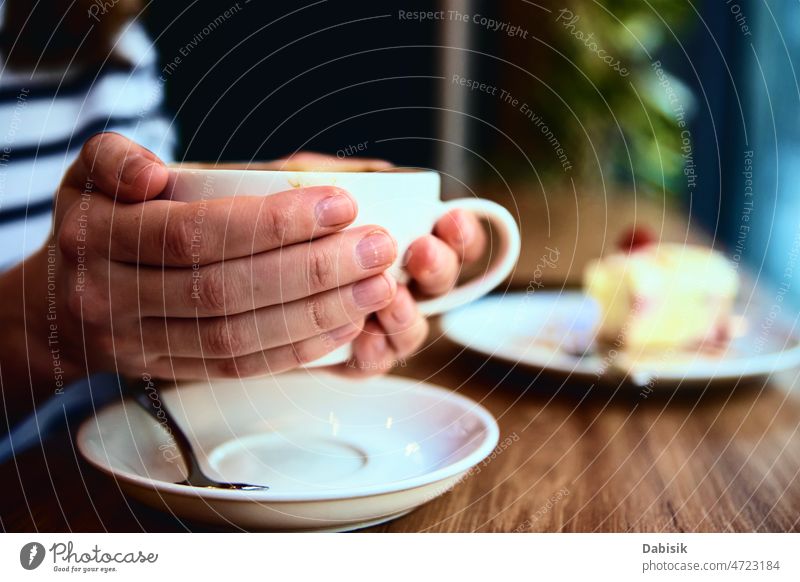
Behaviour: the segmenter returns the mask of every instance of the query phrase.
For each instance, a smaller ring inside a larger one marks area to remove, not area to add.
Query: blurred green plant
[[[591,0],[567,0],[561,4],[551,3],[549,17],[536,19],[536,28],[531,30],[534,45],[527,55],[513,54],[513,60],[542,81],[536,84],[529,75],[520,89],[526,102],[544,119],[574,164],[576,181],[600,181],[633,184],[643,190],[676,192],[685,187],[681,120],[688,125],[694,99],[689,89],[661,66],[658,56],[664,47],[685,33],[692,13],[690,5],[683,0]],[[554,149],[540,133],[535,131],[521,141],[544,180],[564,178],[561,164],[551,162]]]

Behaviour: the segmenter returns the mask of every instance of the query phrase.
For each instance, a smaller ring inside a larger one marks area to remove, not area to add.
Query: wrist
[[[0,308],[0,317],[4,322],[4,332],[0,338],[0,371],[3,383],[7,388],[6,405],[7,411],[20,413],[29,411],[40,402],[62,392],[65,386],[82,375],[81,367],[69,359],[66,338],[71,327],[64,309],[60,308],[57,273],[57,252],[54,246],[45,246],[22,263],[0,277],[0,294],[3,298]]]

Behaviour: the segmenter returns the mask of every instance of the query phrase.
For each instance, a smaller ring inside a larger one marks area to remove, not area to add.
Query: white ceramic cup
[[[177,201],[190,202],[236,196],[266,196],[280,192],[305,187],[327,185],[344,189],[357,201],[358,215],[352,226],[374,224],[385,228],[396,240],[398,247],[398,259],[387,271],[403,283],[408,279],[401,264],[408,248],[414,240],[431,232],[436,222],[451,210],[458,209],[468,210],[489,221],[498,234],[500,247],[491,265],[477,278],[458,286],[442,296],[418,301],[418,308],[423,315],[440,314],[480,298],[502,282],[512,271],[520,253],[520,235],[515,220],[505,208],[491,201],[474,198],[466,198],[444,201],[440,200],[440,177],[437,172],[396,170],[373,172],[288,171],[204,168],[191,165],[186,167],[172,166],[165,196]],[[311,365],[318,366],[345,362],[351,357],[350,345],[335,350]]]

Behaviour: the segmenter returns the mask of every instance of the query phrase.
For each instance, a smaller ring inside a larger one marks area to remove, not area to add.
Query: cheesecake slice
[[[600,314],[596,329],[596,339],[599,343],[624,348],[628,351],[681,350],[713,349],[726,345],[731,336],[733,322],[732,311],[739,284],[737,272],[722,254],[701,246],[650,242],[591,262],[584,271],[584,290],[599,305]]]

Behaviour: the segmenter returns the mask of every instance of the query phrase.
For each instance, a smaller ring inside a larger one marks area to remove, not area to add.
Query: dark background
[[[145,19],[158,48],[162,69],[179,56],[182,62],[167,72],[167,108],[176,116],[180,140],[179,158],[193,160],[234,160],[273,159],[301,149],[333,153],[367,141],[367,147],[360,155],[385,158],[402,165],[436,167],[442,88],[450,85],[450,72],[442,72],[443,43],[441,22],[401,20],[397,11],[436,10],[444,7],[441,2],[407,0],[375,2],[333,0],[296,3],[208,1],[178,2],[155,0],[148,5]],[[691,124],[700,184],[696,191],[707,194],[687,201],[709,229],[714,230],[720,213],[721,175],[729,155],[739,164],[742,119],[735,119],[739,105],[730,98],[732,83],[724,73],[726,64],[735,71],[739,61],[735,24],[724,11],[703,9],[707,2],[697,4],[711,33],[698,24],[683,32],[681,42],[689,51],[689,58],[674,47],[658,57],[693,89],[699,101]],[[535,181],[539,167],[555,163],[550,150],[518,113],[495,97],[471,92],[471,116],[454,114],[467,129],[469,158],[477,176],[491,176],[484,158],[515,179]],[[535,41],[509,37],[469,24],[470,42],[468,77],[506,88],[529,103],[553,77],[570,73],[558,59],[544,59],[551,51]],[[521,24],[533,35],[547,34],[536,22],[543,12],[516,0],[506,3],[474,1],[468,11]],[[239,8],[208,35],[201,31],[230,8]],[[522,73],[514,63],[541,75],[541,82]],[[522,153],[517,144],[539,146]],[[180,50],[197,41],[185,57]],[[554,117],[570,117],[567,109]],[[589,90],[576,82],[575,90]]]
[[[436,132],[437,79],[438,58],[436,22],[398,21],[397,10],[430,10],[432,2],[352,2],[336,0],[319,3],[240,2],[241,9],[200,42],[167,79],[168,107],[177,114],[183,150],[179,155],[192,160],[240,160],[276,158],[301,149],[333,153],[361,142],[369,142],[362,156],[386,158],[403,165],[432,166]],[[168,63],[199,32],[233,4],[225,2],[194,2],[188,5],[158,0],[148,7],[150,33],[156,38],[162,63]]]

